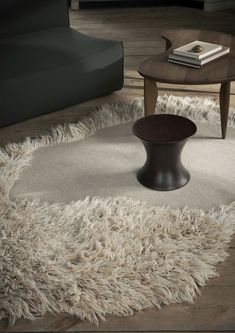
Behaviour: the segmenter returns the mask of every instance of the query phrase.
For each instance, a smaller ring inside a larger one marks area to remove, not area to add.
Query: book
[[[219,51],[222,50],[222,45],[215,44],[201,41],[199,41],[197,40],[177,48],[173,50],[173,53],[179,55],[184,56],[189,58],[200,59],[201,59]],[[198,45],[200,45],[203,49],[202,51],[197,53],[191,50]]]
[[[169,62],[177,64],[182,65],[189,67],[200,69],[201,67],[201,65],[199,65],[188,63],[185,62],[172,59],[168,59]]]
[[[203,58],[203,59],[188,58],[188,57],[177,55],[172,53],[171,55],[170,53],[168,60],[171,62],[175,61],[173,62],[181,63],[185,65],[192,65],[197,66],[194,68],[199,68],[203,65],[214,60],[219,58],[229,53],[230,52],[230,48],[226,47],[222,47],[222,49],[213,54]]]

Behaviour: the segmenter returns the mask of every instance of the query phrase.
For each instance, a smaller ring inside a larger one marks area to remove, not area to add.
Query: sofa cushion
[[[68,66],[76,64],[77,69],[83,73],[106,66],[114,62],[117,54],[116,49],[118,46],[120,49],[120,43],[115,41],[98,39],[84,35],[73,29],[65,27],[60,27],[43,30],[40,30],[29,33],[6,38],[0,39],[0,80],[30,75],[35,72],[41,72],[55,69],[59,67]]]
[[[123,60],[121,56],[121,48],[119,48],[119,59],[108,66],[105,66],[101,69],[92,70],[88,72],[81,72],[78,65],[74,64],[70,66],[59,67],[55,69],[35,72],[26,76],[17,77],[4,80],[0,80],[0,127],[57,110],[91,99],[105,95],[122,88],[123,82]]]

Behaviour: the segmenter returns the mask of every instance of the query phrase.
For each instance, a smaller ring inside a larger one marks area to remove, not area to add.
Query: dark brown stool
[[[158,114],[141,118],[134,123],[133,128],[133,132],[142,142],[145,148],[147,156],[145,164],[137,173],[137,178],[141,184],[151,189],[163,191],[173,190],[181,187],[187,184],[190,178],[190,175],[188,171],[183,165],[181,161],[181,152],[187,140],[196,133],[197,129],[196,125],[189,119],[177,115],[163,114]]]

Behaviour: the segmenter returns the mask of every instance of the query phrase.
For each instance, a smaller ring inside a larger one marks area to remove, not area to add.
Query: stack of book
[[[230,52],[230,48],[220,45],[201,41],[194,41],[190,43],[182,46],[173,50],[173,53],[169,54],[168,61],[170,62],[179,64],[195,68],[201,68],[201,66],[205,64],[223,56]]]

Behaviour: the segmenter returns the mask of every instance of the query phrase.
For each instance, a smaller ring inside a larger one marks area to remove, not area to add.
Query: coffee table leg
[[[158,91],[156,82],[147,78],[144,78],[144,104],[145,116],[154,114],[157,100],[158,95]]]
[[[226,136],[227,126],[228,116],[230,100],[230,82],[226,82],[221,84],[220,93],[220,113],[221,123],[222,137],[224,140]]]

